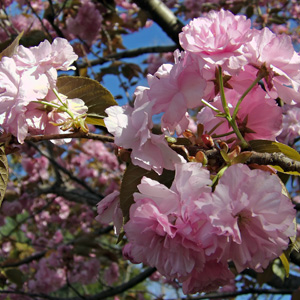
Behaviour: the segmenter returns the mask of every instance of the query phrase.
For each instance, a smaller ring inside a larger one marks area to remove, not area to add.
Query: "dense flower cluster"
[[[175,65],[164,64],[152,75],[148,75],[149,88],[138,87],[135,94],[136,98],[134,107],[111,107],[106,110],[108,116],[105,120],[108,130],[115,136],[117,145],[124,148],[132,149],[131,156],[133,163],[147,169],[151,168],[161,174],[159,165],[167,169],[174,169],[174,164],[180,159],[176,153],[161,147],[155,150],[144,146],[159,140],[161,145],[166,144],[163,140],[165,135],[175,134],[180,135],[189,127],[190,109],[196,109],[200,112],[197,117],[197,124],[203,124],[204,131],[215,137],[227,135],[231,138],[232,128],[225,118],[215,117],[224,113],[223,105],[219,94],[220,86],[218,75],[218,68],[222,69],[225,96],[231,115],[239,104],[236,119],[237,125],[245,140],[260,139],[275,140],[282,130],[282,109],[278,107],[275,99],[279,97],[288,104],[299,103],[300,79],[300,56],[295,52],[290,37],[283,35],[276,35],[266,28],[260,31],[251,28],[251,22],[243,16],[235,16],[228,11],[221,10],[220,12],[211,11],[206,17],[195,19],[185,26],[179,37],[184,53],[175,52]],[[151,131],[153,126],[151,117],[156,116],[161,119],[162,135],[154,135]],[[259,85],[252,85],[261,78],[264,82],[265,90]],[[169,159],[162,162],[161,158],[167,155]],[[215,109],[205,106],[209,102]]]
[[[278,177],[260,170],[250,170],[247,166],[239,164],[231,166],[225,172],[215,190],[211,194],[209,174],[198,162],[176,165],[176,173],[174,181],[170,189],[159,183],[148,178],[144,177],[138,188],[140,193],[134,193],[135,202],[130,209],[130,220],[123,226],[129,242],[124,249],[124,255],[135,263],[142,262],[157,268],[160,273],[170,279],[176,278],[183,283],[183,292],[188,293],[213,290],[229,282],[233,275],[228,268],[227,263],[229,259],[233,261],[238,272],[246,268],[251,268],[257,271],[261,271],[266,268],[271,260],[279,256],[289,243],[289,237],[295,235],[295,230],[293,222],[295,215],[290,199],[282,194],[281,187]]]
[[[67,124],[69,120],[82,116],[87,112],[87,108],[81,99],[69,99],[65,96],[54,92],[56,87],[57,75],[57,70],[65,70],[73,69],[72,64],[77,58],[71,45],[64,39],[60,38],[56,38],[51,45],[46,39],[36,47],[26,48],[22,46],[18,46],[15,54],[11,57],[3,57],[0,63],[0,123],[2,128],[7,132],[12,134],[17,137],[18,141],[22,144],[28,133],[50,134],[62,132],[58,125]],[[72,113],[72,119],[71,117],[67,110]]]
[[[130,219],[123,227],[129,243],[123,248],[123,255],[134,263],[144,263],[154,267],[169,280],[176,279],[182,283],[184,293],[194,293],[200,291],[210,291],[230,282],[234,276],[228,268],[228,261],[232,261],[239,273],[248,267],[260,272],[288,246],[290,237],[296,235],[293,221],[295,214],[291,201],[282,192],[282,186],[277,176],[261,170],[251,170],[243,164],[233,164],[223,173],[213,192],[209,171],[199,163],[187,162],[168,146],[164,136],[187,136],[187,129],[191,129],[191,120],[196,116],[196,125],[202,126],[205,133],[218,140],[223,137],[236,143],[258,139],[276,140],[282,131],[282,109],[274,99],[279,98],[288,105],[300,104],[300,57],[294,50],[289,36],[277,36],[267,28],[259,31],[251,28],[251,22],[243,16],[234,16],[230,11],[209,12],[205,17],[195,19],[185,26],[179,37],[183,52],[175,51],[175,65],[163,64],[154,74],[147,77],[149,88],[141,87],[136,88],[134,106],[110,107],[105,111],[108,115],[105,121],[108,131],[115,136],[115,143],[120,147],[131,150],[131,162],[147,170],[152,169],[160,175],[164,169],[175,170],[175,177],[171,188],[144,176],[138,187],[139,193],[134,194],[134,203],[130,208]],[[98,214],[108,221],[114,221],[120,227],[120,209],[117,203],[118,191],[98,205]],[[162,134],[153,134],[153,116],[160,119]],[[111,209],[106,206],[113,202]],[[231,123],[231,115],[235,123]],[[286,114],[285,121],[290,116]]]

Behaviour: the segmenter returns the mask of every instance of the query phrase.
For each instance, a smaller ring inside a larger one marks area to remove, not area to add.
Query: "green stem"
[[[249,87],[243,94],[238,101],[233,113],[232,118],[234,121],[236,118],[236,116],[238,112],[239,108],[239,107],[241,103],[248,93],[252,90],[254,86],[256,86],[259,81],[263,78],[263,76],[260,72],[257,77]]]
[[[41,104],[55,108],[57,108],[57,109],[61,107],[56,104],[50,103],[51,102],[41,101],[32,101],[32,102]]]
[[[201,102],[206,105],[206,106],[210,108],[214,111],[218,113],[221,113],[221,111],[206,101],[207,100],[202,99]]]
[[[227,133],[216,135],[215,134],[211,135],[213,137],[211,138],[216,138],[225,137],[235,133],[236,132],[232,131]]]
[[[247,148],[248,146],[248,144],[242,135],[235,121],[236,120],[233,120],[230,116],[230,119],[227,118],[227,119],[231,126],[233,130],[237,136],[241,143],[241,148]]]
[[[213,179],[212,182],[212,188],[214,188],[217,183],[217,182],[219,179],[224,173],[229,166],[227,165],[225,166],[220,170],[219,171]]]
[[[231,118],[230,112],[228,107],[225,95],[223,79],[222,74],[222,69],[219,65],[218,72],[218,80],[220,92],[221,100],[224,111],[224,112],[226,115],[226,116]]]
[[[60,97],[58,92],[57,92],[55,88],[52,89],[57,98],[65,108],[68,108],[68,105],[62,101]]]
[[[222,69],[219,65],[218,74],[218,79],[220,91],[221,100],[224,111],[226,115],[226,118],[230,124],[233,130],[237,136],[241,143],[241,147],[244,148],[248,147],[248,143],[246,142],[239,129],[235,121],[236,120],[232,118],[228,107],[225,95],[223,80],[222,73]]]

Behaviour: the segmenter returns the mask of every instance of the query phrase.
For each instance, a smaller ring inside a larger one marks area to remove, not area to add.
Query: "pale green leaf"
[[[284,281],[286,273],[284,268],[279,259],[276,259],[273,264],[272,267],[273,273],[277,276],[283,281]]]
[[[57,88],[59,93],[66,95],[69,99],[78,98],[82,99],[85,103],[88,108],[88,115],[86,119],[86,123],[96,125],[105,126],[103,118],[107,116],[105,113],[105,109],[109,107],[114,105],[118,105],[111,93],[98,82],[94,80],[85,77],[63,76],[58,78],[57,83]]]

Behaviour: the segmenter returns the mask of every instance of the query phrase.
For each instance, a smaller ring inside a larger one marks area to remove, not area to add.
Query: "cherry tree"
[[[158,0],[114,1],[29,1],[1,1],[0,106],[1,145],[0,149],[1,247],[0,299],[100,299],[129,297],[135,299],[170,299],[192,297],[196,299],[235,298],[245,294],[292,295],[293,300],[299,297],[299,257],[297,214],[299,199],[300,156],[298,152],[300,87],[299,26],[300,5],[295,1],[162,1]],[[140,30],[150,30],[156,22],[170,39],[170,45],[126,49],[122,42],[125,36]],[[109,90],[104,87],[108,75],[114,75],[120,84],[117,90]],[[143,67],[126,59],[148,54]]]

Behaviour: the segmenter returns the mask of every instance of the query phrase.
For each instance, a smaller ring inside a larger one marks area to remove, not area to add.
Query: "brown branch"
[[[90,296],[85,296],[85,300],[100,300],[120,294],[135,286],[140,283],[153,274],[156,270],[155,268],[149,268],[144,271],[138,275],[123,284],[120,285],[109,289],[94,295]],[[27,293],[22,291],[16,290],[17,291],[5,290],[0,290],[0,294],[13,294],[26,295],[30,297],[34,297],[39,298],[53,300],[82,300],[82,298],[80,297],[76,297],[66,298],[49,296],[44,294],[31,293]]]
[[[287,157],[282,153],[278,152],[270,153],[260,153],[253,151],[251,151],[252,155],[251,156],[247,161],[248,164],[255,163],[261,165],[271,165],[276,166],[274,165],[281,167],[284,171],[289,172],[299,172],[300,174],[300,162],[296,161],[293,160]]]
[[[103,199],[103,195],[96,195],[85,190],[81,189],[70,189],[63,187],[55,185],[48,188],[40,188],[39,190],[39,194],[45,194],[52,193],[58,196],[60,196],[64,198],[69,201],[82,204],[86,204],[90,206],[95,207],[98,202]]]
[[[109,142],[113,143],[114,142],[114,138],[112,137],[99,134],[89,133],[85,133],[80,131],[78,132],[62,134],[44,135],[35,135],[29,136],[25,138],[25,141],[38,142],[45,140],[55,140],[59,139],[78,138],[84,138],[88,139],[99,140],[103,142]]]
[[[269,165],[278,166],[282,168],[285,172],[300,172],[300,162],[292,160],[286,156],[282,153],[278,152],[270,153],[262,153],[251,151],[252,155],[246,162],[247,164],[251,164],[255,163],[261,165]],[[99,140],[103,142],[109,142],[114,143],[114,137],[99,134],[79,132],[64,134],[49,135],[45,135],[29,136],[24,140],[27,141],[38,142],[44,140],[58,139],[69,138],[84,138],[88,139]],[[223,161],[222,157],[218,149],[214,148],[209,150],[205,150],[200,147],[192,146],[184,146],[189,152],[189,154],[193,156],[200,150],[205,153],[208,159],[216,159],[220,161]],[[183,145],[174,145],[169,146],[175,151],[181,153]]]
[[[214,299],[218,299],[231,298],[236,297],[241,295],[254,294],[258,295],[267,294],[278,295],[291,294],[295,291],[291,289],[284,289],[280,290],[274,289],[264,289],[246,288],[248,289],[238,291],[230,292],[220,292],[208,293],[202,296],[191,297],[190,300]],[[186,300],[188,298],[181,298],[182,300]],[[174,299],[163,299],[166,300],[176,300]],[[178,300],[178,298],[175,299]]]
[[[104,57],[95,59],[85,63],[85,62],[78,64],[78,68],[82,68],[90,66],[100,65],[109,62],[121,59],[128,58],[136,57],[144,54],[155,53],[160,53],[173,52],[179,47],[176,45],[172,45],[168,46],[159,46],[143,47],[120,52],[108,55]]]

